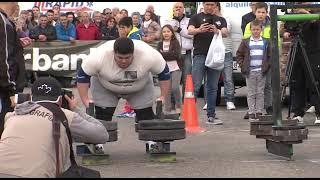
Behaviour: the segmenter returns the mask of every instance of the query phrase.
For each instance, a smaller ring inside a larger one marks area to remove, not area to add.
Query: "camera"
[[[284,27],[286,30],[288,32],[293,35],[295,35],[301,33],[301,32],[303,28],[306,23],[306,22],[291,21],[287,21],[284,25]]]
[[[70,110],[68,101],[67,100],[64,96],[65,95],[66,95],[70,98],[74,97],[73,96],[72,90],[64,89],[62,89],[62,103],[61,107],[65,109],[69,109]]]

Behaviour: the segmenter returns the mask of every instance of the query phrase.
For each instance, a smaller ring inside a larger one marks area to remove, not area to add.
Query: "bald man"
[[[183,64],[182,73],[182,80],[183,84],[182,91],[183,97],[184,95],[185,83],[186,75],[191,73],[192,66],[192,62],[191,51],[193,47],[193,35],[189,35],[188,32],[187,27],[188,29],[189,20],[184,13],[184,4],[181,2],[175,2],[173,6],[173,19],[166,22],[166,24],[169,24],[174,28],[175,34],[180,44],[182,57]]]

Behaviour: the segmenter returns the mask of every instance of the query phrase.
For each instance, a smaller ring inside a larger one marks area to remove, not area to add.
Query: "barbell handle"
[[[156,104],[156,116],[160,119],[164,119],[163,108],[163,106],[162,101],[157,101]]]

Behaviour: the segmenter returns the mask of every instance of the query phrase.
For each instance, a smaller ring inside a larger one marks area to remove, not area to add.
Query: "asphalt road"
[[[105,152],[110,155],[111,164],[107,165],[89,167],[100,171],[102,176],[108,178],[113,178],[126,177],[133,178],[184,177],[188,178],[195,177],[232,177],[236,178],[245,177],[267,177],[271,178],[280,177],[311,177],[313,178],[320,177],[320,128],[312,125],[315,118],[315,114],[307,114],[305,117],[305,122],[309,131],[308,139],[301,144],[297,144],[293,145],[293,160],[289,161],[281,157],[271,154],[267,152],[264,139],[257,139],[249,133],[250,129],[249,122],[242,117],[246,111],[246,106],[245,97],[246,89],[242,88],[236,91],[236,103],[237,109],[233,111],[226,110],[225,105],[218,106],[216,110],[217,115],[225,124],[217,126],[206,124],[206,112],[202,110],[204,103],[202,99],[198,100],[197,106],[198,110],[200,127],[205,128],[205,132],[194,134],[187,134],[186,139],[175,141],[171,143],[171,150],[176,152],[177,163],[152,163],[145,152],[145,145],[143,141],[138,140],[138,135],[134,129],[134,118],[118,118],[114,117],[112,120],[118,122],[118,141],[105,144]],[[122,99],[117,108],[116,115],[125,103]],[[283,108],[283,117],[286,117],[287,110]],[[155,98],[159,92],[157,87]],[[72,91],[77,95],[76,88]],[[80,157],[76,157],[80,164]]]

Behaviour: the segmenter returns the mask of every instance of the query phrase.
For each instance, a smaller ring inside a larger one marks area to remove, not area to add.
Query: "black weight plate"
[[[138,125],[138,129],[141,130],[162,130],[179,129],[184,129],[185,127],[185,121],[179,120],[175,120],[165,119],[163,120],[147,120],[139,121]]]
[[[118,135],[117,130],[113,131],[109,131],[108,130],[109,138],[107,142],[113,142],[118,140]]]
[[[185,139],[186,137],[186,133],[185,129],[179,129],[161,130],[143,130],[139,129],[139,140],[150,141],[170,141],[174,140]]]
[[[108,131],[112,131],[117,130],[117,122],[113,121],[109,121],[99,120],[105,127],[107,130]]]

